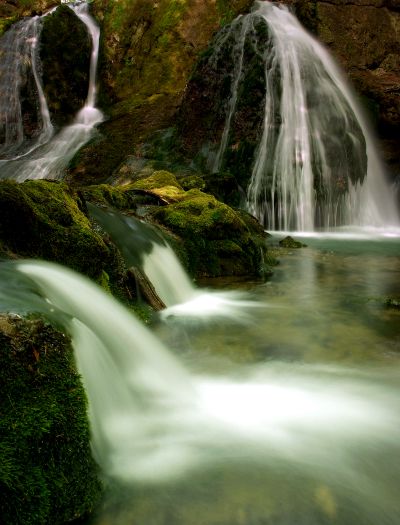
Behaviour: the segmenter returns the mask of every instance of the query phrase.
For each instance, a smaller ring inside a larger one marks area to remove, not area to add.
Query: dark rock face
[[[249,33],[244,47],[241,80],[238,86],[237,103],[232,117],[227,150],[218,169],[213,168],[215,154],[220,144],[231,100],[232,91],[235,80],[235,63],[240,52],[235,39],[236,34],[228,25],[218,34],[200,60],[188,84],[183,101],[178,113],[177,124],[182,143],[183,154],[190,158],[194,158],[199,168],[207,172],[228,172],[233,174],[239,186],[246,187],[255,150],[261,137],[263,120],[265,92],[265,76],[264,65],[254,47],[250,44],[250,39],[259,40],[264,34],[263,51],[268,46],[265,24],[261,21]],[[225,43],[220,47],[221,42]]]
[[[393,174],[400,173],[400,159],[398,154],[400,147],[400,9],[398,1],[372,0],[360,0],[346,1],[342,0],[318,1],[298,0],[295,4],[296,13],[303,24],[327,46],[345,70],[361,95],[382,141],[382,152]]]
[[[69,122],[80,108],[84,105],[88,90],[90,57],[91,51],[91,41],[84,24],[66,5],[60,5],[54,13],[45,17],[43,23],[40,52],[43,72],[43,84],[52,120],[56,125],[61,126]]]

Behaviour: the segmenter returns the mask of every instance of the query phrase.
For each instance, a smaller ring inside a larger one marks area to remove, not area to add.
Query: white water
[[[42,26],[40,17],[36,16],[16,23],[0,40],[0,131],[4,139],[0,147],[0,154],[5,158],[17,158],[27,155],[50,139],[53,134],[53,129],[45,96],[43,90],[41,78],[41,66],[38,45]],[[39,109],[37,113],[38,128],[29,139],[24,132],[20,93],[24,85],[28,80],[29,72],[33,77],[37,93]]]
[[[343,75],[325,48],[307,32],[285,6],[259,0],[250,14],[237,18],[229,29],[229,35],[235,38],[232,54],[234,58],[233,79],[224,130],[213,169],[218,171],[227,146],[231,123],[237,103],[243,72],[245,45],[251,46],[258,56],[263,55],[266,88],[263,131],[256,153],[247,194],[247,208],[270,230],[283,230],[312,231],[317,225],[327,229],[344,224],[376,226],[399,225],[400,221],[393,193],[389,188],[371,133],[352,92]],[[268,30],[268,46],[257,37],[257,23],[264,22]],[[216,54],[225,44],[228,36],[222,32],[220,39],[215,42]],[[324,195],[317,198],[316,186],[322,186]],[[354,184],[351,179],[355,177],[361,180]]]
[[[239,322],[252,322],[250,310],[260,305],[241,292],[201,290],[195,287],[170,245],[163,238],[154,227],[132,216],[127,216],[111,210],[106,211],[95,206],[89,204],[90,213],[108,233],[120,250],[128,267],[135,266],[140,268],[153,286],[158,296],[167,308],[160,313],[161,318],[190,318],[194,319],[205,318],[217,321],[223,318],[229,318]]]
[[[167,483],[197,469],[217,468],[219,464],[245,463],[274,472],[289,468],[296,475],[323,478],[337,495],[350,497],[352,508],[357,507],[374,523],[395,525],[394,517],[399,509],[397,494],[398,467],[392,465],[392,476],[387,474],[388,464],[379,472],[382,455],[396,457],[400,440],[400,415],[398,409],[398,379],[396,369],[356,369],[346,366],[293,364],[274,362],[249,366],[230,365],[221,376],[187,371],[156,338],[116,301],[82,276],[54,264],[24,261],[14,264],[13,279],[19,274],[32,281],[20,286],[18,291],[25,293],[24,310],[38,309],[38,294],[32,292],[33,282],[43,298],[43,308],[66,313],[74,318],[68,322],[60,315],[60,320],[72,334],[77,361],[89,399],[93,449],[96,457],[105,473],[121,480],[139,483]],[[2,279],[1,294],[3,308],[8,299],[12,309],[14,294],[7,294],[8,279]]]
[[[86,26],[92,41],[92,51],[91,55],[88,94],[85,104],[77,114],[72,124],[64,127],[51,141],[43,141],[43,146],[34,150],[31,155],[19,156],[14,160],[0,162],[0,178],[10,178],[20,182],[28,179],[59,178],[63,177],[63,170],[76,153],[93,135],[95,128],[103,119],[101,111],[95,107],[96,95],[96,74],[98,58],[100,32],[96,23],[89,13],[87,3],[67,4]],[[17,91],[13,96],[18,96]]]

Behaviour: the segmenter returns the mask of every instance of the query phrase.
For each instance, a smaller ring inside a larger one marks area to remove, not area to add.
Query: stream
[[[384,298],[400,296],[400,250],[398,237],[361,232],[298,237],[308,246],[297,250],[286,250],[271,279],[262,284],[214,282],[215,287],[242,287],[259,306],[248,311],[248,319],[237,324],[233,319],[195,320],[191,317],[172,317],[153,326],[153,331],[178,357],[190,374],[199,399],[198,412],[208,414],[201,426],[194,416],[181,411],[170,415],[169,428],[159,422],[168,448],[173,442],[184,466],[178,470],[176,457],[170,470],[163,458],[154,464],[154,476],[140,476],[132,481],[109,481],[108,495],[97,515],[90,521],[90,525],[325,525],[397,525],[400,512],[398,493],[400,470],[398,459],[400,451],[400,311],[384,306]],[[278,235],[269,242],[277,243]],[[143,456],[148,452],[143,444]]]

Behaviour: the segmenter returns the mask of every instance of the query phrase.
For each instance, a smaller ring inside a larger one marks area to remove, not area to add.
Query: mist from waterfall
[[[268,229],[310,231],[320,227],[327,229],[344,225],[371,226],[398,226],[400,222],[394,196],[390,189],[368,125],[344,76],[326,49],[303,28],[286,6],[258,0],[251,13],[237,18],[227,29],[222,30],[214,42],[210,64],[223,54],[228,41],[234,41],[230,55],[233,61],[231,87],[223,132],[212,170],[217,173],[223,166],[223,159],[227,149],[232,125],[238,106],[246,75],[246,54],[250,48],[263,64],[265,79],[264,112],[261,135],[255,154],[250,181],[247,190],[247,207]]]
[[[0,116],[5,115],[3,122],[7,135],[7,150],[15,152],[14,156],[9,159],[0,160],[0,179],[11,179],[21,182],[28,179],[63,178],[63,171],[75,154],[93,135],[95,128],[103,119],[101,111],[95,107],[96,97],[96,74],[98,59],[100,30],[93,18],[90,16],[87,3],[67,4],[80,20],[85,24],[92,42],[92,49],[90,63],[88,92],[86,102],[76,115],[72,124],[64,127],[52,138],[54,131],[51,125],[48,109],[40,79],[40,68],[36,65],[39,61],[37,46],[39,42],[40,34],[37,28],[33,37],[28,30],[40,27],[42,18],[37,16],[19,23],[8,31],[0,42],[6,42],[2,45],[7,47],[5,55],[5,64],[13,62],[13,67],[8,69],[10,78],[8,90],[15,109],[11,118],[7,118],[7,112],[0,112]],[[25,151],[20,151],[22,127],[20,92],[21,76],[20,71],[28,67],[26,56],[29,49],[31,54],[30,65],[36,81],[41,110],[43,125],[43,131],[35,143],[35,147]],[[15,52],[10,51],[10,46],[6,43],[12,39],[16,41],[14,47],[23,49],[24,53],[19,51],[17,57]],[[15,130],[15,122],[20,122]],[[13,39],[14,34],[19,36]],[[20,31],[19,26],[25,30]]]

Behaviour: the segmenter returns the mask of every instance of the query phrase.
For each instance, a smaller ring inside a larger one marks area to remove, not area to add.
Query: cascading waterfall
[[[171,247],[157,231],[150,225],[132,216],[126,216],[114,211],[101,209],[89,203],[88,207],[91,214],[108,233],[121,252],[128,266],[135,266],[140,268],[152,284],[157,294],[167,308],[160,313],[161,318],[176,317],[189,317],[230,318],[238,322],[244,322],[251,321],[252,317],[247,312],[252,308],[260,307],[260,304],[252,300],[244,293],[236,291],[219,291],[200,290],[194,286],[178,258]]]
[[[140,483],[159,483],[173,480],[194,469],[235,462],[261,466],[271,473],[293,467],[301,478],[317,475],[328,478],[330,487],[338,494],[346,496],[350,490],[352,505],[367,523],[393,524],[399,509],[395,490],[399,474],[392,461],[391,477],[385,478],[376,468],[382,451],[395,458],[398,450],[400,424],[397,406],[396,378],[385,372],[381,378],[378,371],[341,370],[336,367],[272,363],[237,368],[221,377],[188,372],[166,348],[121,305],[86,278],[56,264],[31,261],[1,264],[0,310],[17,312],[40,311],[63,325],[72,336],[77,363],[88,395],[93,449],[96,457],[105,473],[122,480]]]
[[[29,154],[35,149],[49,141],[53,133],[53,127],[50,120],[50,116],[41,80],[41,66],[38,46],[42,25],[40,17],[36,16],[16,23],[0,40],[0,91],[2,95],[0,99],[0,155],[5,159],[19,158]],[[30,74],[33,78],[39,105],[36,117],[35,130],[27,135],[27,131],[24,127],[24,123],[21,96],[21,92],[30,79]]]
[[[30,150],[30,154],[18,155],[12,159],[0,161],[0,179],[12,179],[21,182],[27,179],[59,178],[63,177],[63,170],[78,150],[92,137],[96,125],[103,121],[103,114],[95,107],[96,95],[96,74],[98,58],[100,32],[96,23],[89,13],[87,3],[79,3],[75,4],[68,4],[75,14],[86,26],[92,41],[92,50],[90,62],[90,68],[88,92],[87,98],[84,106],[77,114],[72,124],[61,129],[59,133],[49,140],[53,132],[52,128],[37,141],[35,149]],[[12,90],[12,96],[19,104],[19,83],[15,81]],[[48,111],[42,88],[38,89],[41,107],[46,109],[48,119]],[[20,23],[28,26],[40,24],[40,17],[35,17],[25,22]],[[22,40],[26,46],[31,39],[24,36]],[[18,63],[15,67],[17,72],[22,66]],[[40,85],[38,72],[34,75]],[[7,53],[6,61],[10,61],[10,53]],[[32,69],[35,70],[34,65],[32,61]],[[38,38],[36,34],[35,46]],[[22,55],[20,61],[25,60]],[[35,49],[32,53],[36,53]]]
[[[214,42],[215,55],[220,55],[229,37],[235,42],[232,48],[233,69],[230,94],[220,146],[215,158],[213,170],[219,171],[228,143],[228,139],[245,73],[246,54],[249,46],[264,64],[265,86],[264,112],[262,134],[256,151],[247,193],[247,207],[268,229],[310,231],[317,227],[327,228],[344,225],[378,226],[399,225],[399,219],[394,198],[390,191],[374,145],[374,140],[352,92],[331,56],[300,24],[286,7],[259,0],[250,14],[238,17]]]

